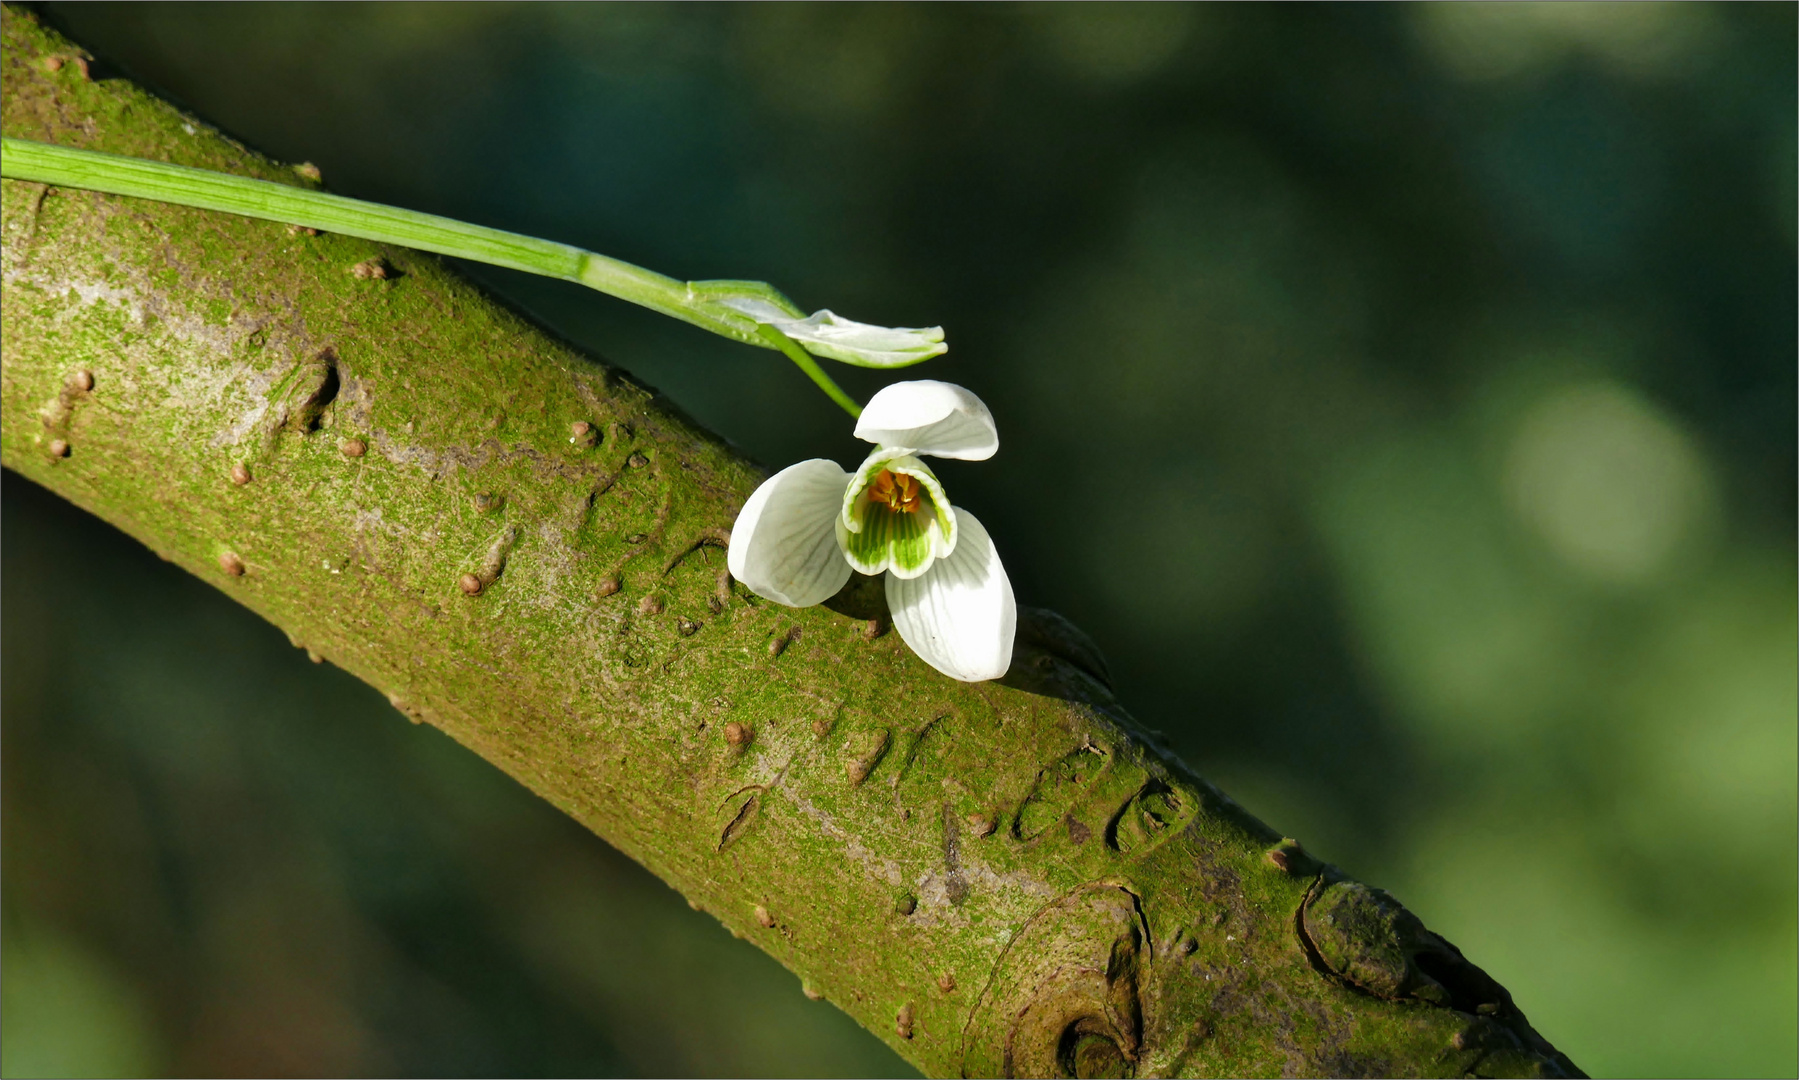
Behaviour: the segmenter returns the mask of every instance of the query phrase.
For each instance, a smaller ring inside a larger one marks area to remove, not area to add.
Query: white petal
[[[726,560],[732,575],[759,596],[788,606],[801,607],[817,604],[835,594],[848,579],[852,570],[839,549],[835,525],[849,476],[834,460],[812,459],[790,466],[762,483],[746,502],[733,527]]]
[[[961,536],[953,555],[936,560],[923,576],[908,580],[888,574],[886,592],[895,627],[917,655],[935,669],[960,681],[978,681],[999,678],[1009,669],[1016,628],[1016,608],[1013,591],[988,533],[976,518],[960,506],[955,508]]]
[[[891,328],[856,322],[836,315],[827,308],[805,318],[795,318],[767,300],[749,297],[732,297],[718,300],[720,304],[781,331],[811,353],[857,366],[877,368],[895,368],[914,364],[946,352],[942,328]]]
[[[854,432],[858,438],[883,446],[905,448],[915,453],[963,460],[985,460],[998,450],[997,430],[989,409],[975,394],[958,385],[932,380],[918,380],[891,384],[874,395],[862,412]]]

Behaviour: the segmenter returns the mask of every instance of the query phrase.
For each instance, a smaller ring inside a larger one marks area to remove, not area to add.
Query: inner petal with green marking
[[[889,570],[901,578],[913,578],[925,572],[938,557],[948,555],[955,546],[955,516],[935,475],[914,456],[879,450],[866,461],[847,490],[837,529],[839,543],[852,567],[863,573],[873,575]]]

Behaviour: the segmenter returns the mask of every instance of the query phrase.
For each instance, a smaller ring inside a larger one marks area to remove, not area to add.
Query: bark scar
[[[92,390],[93,380],[91,373],[83,370],[69,373],[56,397],[47,402],[39,416],[48,433],[66,440],[69,434],[76,405],[83,401]]]
[[[480,564],[474,573],[484,586],[491,585],[503,573],[510,552],[518,540],[520,532],[517,526],[508,526],[497,534],[491,542]]]
[[[51,185],[47,184],[40,184],[30,203],[28,226],[20,243],[21,253],[17,265],[20,270],[26,267],[35,248],[42,208]]]
[[[262,422],[262,454],[265,459],[272,456],[282,433],[290,431],[303,435],[319,426],[325,410],[336,400],[342,385],[339,360],[333,348],[327,346],[307,362],[295,365],[276,387],[272,395],[272,403]]]
[[[1321,872],[1314,879],[1301,899],[1294,916],[1294,929],[1311,966],[1328,979],[1341,985],[1346,985],[1346,981],[1329,967],[1306,928],[1305,915],[1308,908],[1321,891],[1325,883],[1325,874]]]
[[[730,530],[716,527],[709,527],[699,531],[692,540],[666,562],[660,575],[666,577],[690,555],[708,546],[728,551],[731,538]],[[731,595],[729,566],[727,562],[717,570],[714,595],[720,612],[730,601]]]
[[[945,802],[942,809],[942,818],[944,827],[943,854],[946,868],[945,877],[945,891],[952,904],[959,904],[968,896],[969,888],[961,872],[960,861],[959,836],[960,827],[953,806]]]
[[[714,854],[721,853],[747,830],[759,812],[761,796],[768,789],[763,785],[751,785],[732,793],[724,802],[727,806],[734,800],[748,793],[736,812],[725,825],[716,844]]]

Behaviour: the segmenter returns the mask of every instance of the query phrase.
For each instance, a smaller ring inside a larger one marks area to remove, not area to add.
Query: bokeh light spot
[[[1581,56],[1591,57],[1613,72],[1650,77],[1673,69],[1709,45],[1715,34],[1706,5],[1665,3],[1527,2],[1504,4],[1418,4],[1408,9],[1425,50],[1453,74],[1469,80],[1495,80],[1535,75]]]
[[[0,1058],[0,1072],[7,1076],[155,1076],[164,1068],[150,1017],[140,996],[106,961],[67,936],[40,925],[27,928],[14,919],[5,932],[0,1022],[6,1033]]]
[[[1708,464],[1678,424],[1628,387],[1603,381],[1553,392],[1531,409],[1513,439],[1506,459],[1504,482],[1509,505],[1560,557],[1595,579],[1628,585],[1660,576],[1712,508],[1712,485]]]
[[[1195,5],[1174,3],[1092,4],[1086,2],[1028,6],[1019,10],[1036,32],[1043,50],[1057,67],[1079,79],[1102,84],[1121,84],[1145,78],[1165,66],[1178,54],[1204,13]]]

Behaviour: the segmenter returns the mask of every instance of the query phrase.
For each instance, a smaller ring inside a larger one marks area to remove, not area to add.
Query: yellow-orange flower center
[[[910,475],[883,470],[868,487],[872,502],[883,504],[893,511],[913,514],[920,509],[922,490],[918,480]]]

